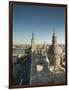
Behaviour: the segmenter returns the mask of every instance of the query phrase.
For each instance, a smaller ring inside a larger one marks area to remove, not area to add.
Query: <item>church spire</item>
[[[34,33],[32,33],[31,44],[31,48],[32,52],[36,50],[36,45],[35,40]]]
[[[34,33],[32,33],[31,43],[35,43],[35,40]]]
[[[55,45],[57,44],[57,40],[55,32],[53,32],[52,40],[52,44]]]
[[[34,33],[32,33],[32,38],[34,41]]]

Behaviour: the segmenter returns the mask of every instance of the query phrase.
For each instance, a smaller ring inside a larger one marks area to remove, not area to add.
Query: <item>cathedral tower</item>
[[[55,68],[53,69],[58,69],[59,66],[60,68],[60,60],[61,62],[60,56],[62,52],[62,50],[58,43],[57,42],[57,38],[55,34],[55,33],[54,31],[52,38],[52,46],[51,44],[48,50],[48,57],[50,61],[50,66],[53,66]]]
[[[55,33],[54,31],[52,38],[52,45],[56,45],[57,43],[57,38],[55,34]]]
[[[35,40],[34,33],[32,33],[31,44],[31,50],[32,52],[36,51],[36,44]]]

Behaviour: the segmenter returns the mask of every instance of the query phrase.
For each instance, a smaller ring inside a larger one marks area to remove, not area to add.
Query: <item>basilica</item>
[[[23,52],[19,55],[18,53],[17,56],[13,56],[13,75],[14,81],[13,79],[13,84],[18,85],[44,85],[45,83],[45,85],[49,84],[47,85],[51,84],[49,85],[56,84],[65,84],[66,80],[65,76],[66,72],[66,68],[65,70],[66,65],[65,52],[65,48],[64,48],[65,46],[59,44],[55,32],[54,32],[52,36],[52,43],[49,45],[47,45],[44,41],[44,44],[41,44],[41,45],[37,43],[35,37],[34,33],[32,33],[31,44],[32,45],[30,45],[25,49],[24,49],[20,47],[21,50],[25,50],[24,55]],[[16,50],[18,49],[16,48],[15,48]]]
[[[66,65],[65,64],[63,65],[63,61],[64,61],[64,63],[66,62],[63,60],[62,59],[62,58],[65,59],[65,57],[63,58],[62,55],[63,57],[63,52],[62,48],[58,42],[57,41],[57,37],[55,33],[55,31],[52,36],[52,44],[48,46],[44,43],[44,44],[40,46],[42,47],[38,46],[38,44],[36,42],[35,38],[34,33],[32,33],[31,46],[31,73],[30,78],[31,76],[30,80],[30,84],[40,83],[38,84],[42,83],[46,82],[44,83],[49,83],[54,81],[54,77],[55,79],[55,84],[56,82],[56,76],[59,80],[60,83],[60,78],[63,76],[61,75],[60,74],[61,77],[58,78],[57,75],[57,73],[62,74],[65,72],[65,67],[62,67]],[[55,77],[54,75],[55,72]]]

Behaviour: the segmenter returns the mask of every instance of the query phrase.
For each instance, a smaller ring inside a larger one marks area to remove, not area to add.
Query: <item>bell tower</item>
[[[57,38],[55,34],[55,32],[53,32],[52,41],[52,45],[56,45],[57,43]]]
[[[31,44],[31,45],[35,43],[34,33],[32,33]]]
[[[32,33],[31,44],[31,50],[33,53],[36,49],[36,45],[35,40],[34,33]]]

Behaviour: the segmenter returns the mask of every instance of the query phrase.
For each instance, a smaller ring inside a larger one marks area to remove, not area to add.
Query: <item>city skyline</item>
[[[14,4],[13,7],[13,44],[30,44],[31,42],[32,33],[36,34],[35,35],[35,38],[37,43],[45,43],[43,42],[50,43],[51,45],[52,41],[52,36],[54,31],[55,32],[57,37],[58,43],[61,44],[65,44],[65,18],[64,18],[65,16],[64,11],[65,13],[64,8],[65,7],[54,7],[44,6],[46,7],[42,6],[44,7],[39,6],[38,8],[38,6],[22,5]]]

